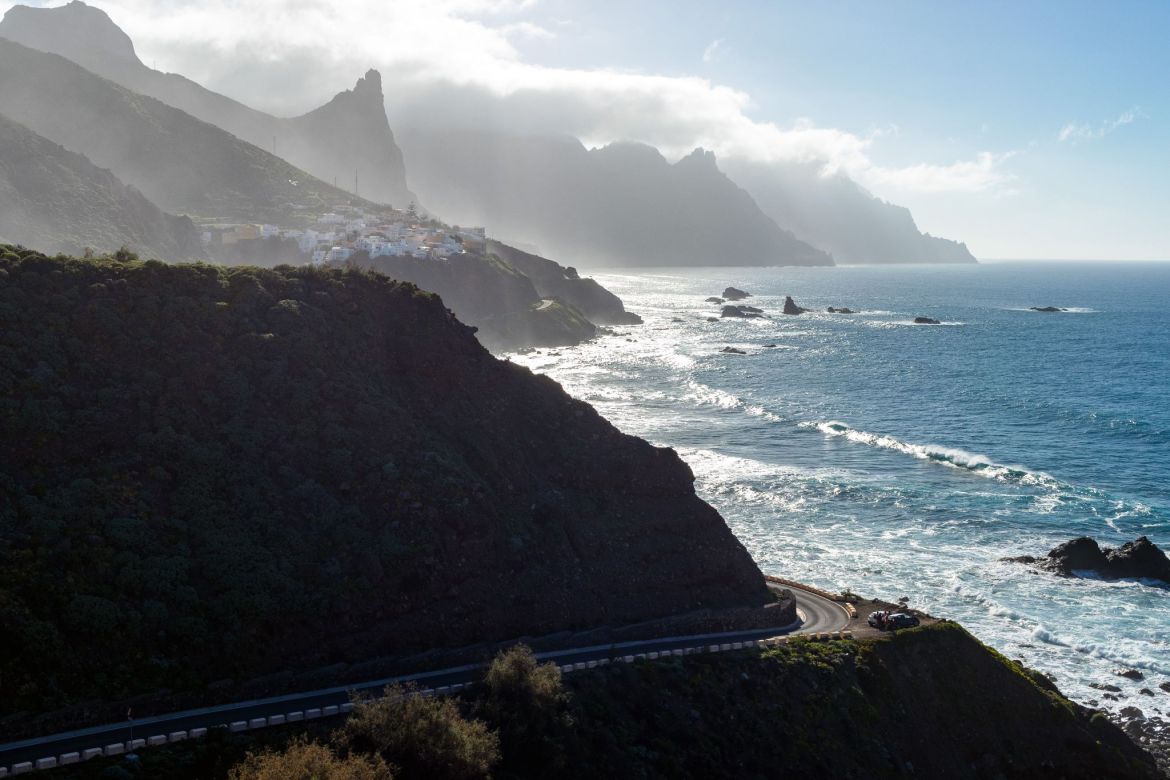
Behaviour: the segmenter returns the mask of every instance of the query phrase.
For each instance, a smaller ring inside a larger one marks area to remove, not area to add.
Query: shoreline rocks
[[[1056,546],[1045,557],[1039,558],[1026,555],[1002,560],[1034,565],[1062,576],[1076,576],[1076,571],[1091,571],[1107,579],[1145,579],[1158,580],[1170,586],[1170,558],[1146,537],[1142,536],[1132,542],[1127,542],[1117,549],[1101,548],[1095,540],[1089,537],[1080,537]]]

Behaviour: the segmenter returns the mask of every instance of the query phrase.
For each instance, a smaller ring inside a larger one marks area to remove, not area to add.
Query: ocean
[[[695,472],[697,492],[718,509],[764,572],[892,601],[905,596],[911,606],[960,622],[991,647],[1051,675],[1068,696],[1115,710],[1133,703],[1149,714],[1170,712],[1170,696],[1156,687],[1170,678],[1170,590],[1139,582],[1060,578],[1001,557],[1044,554],[1057,544],[1086,534],[1111,547],[1143,535],[1170,551],[1170,263],[1002,263],[973,266],[672,269],[594,273],[646,322],[581,346],[507,357],[553,378],[624,431],[676,449]],[[747,290],[767,318],[708,322],[721,308],[703,300],[730,285]],[[780,314],[785,294],[813,311],[796,317]],[[1120,685],[1119,701],[1104,700],[1092,682]],[[1141,670],[1147,680],[1133,683],[1112,674],[1121,667]],[[861,310],[852,316],[825,313],[828,306]],[[1067,307],[1063,313],[1035,313],[1030,306]],[[939,319],[942,325],[914,325],[915,315]],[[747,355],[720,353],[731,345]]]

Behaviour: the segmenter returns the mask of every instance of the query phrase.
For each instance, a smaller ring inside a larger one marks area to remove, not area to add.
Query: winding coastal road
[[[133,737],[144,739],[152,735],[166,735],[254,721],[295,712],[303,714],[328,708],[339,708],[348,702],[352,692],[376,693],[389,684],[411,682],[433,689],[470,684],[482,677],[484,665],[474,664],[427,672],[391,677],[343,686],[140,718],[133,721]],[[749,642],[787,635],[841,631],[849,625],[850,617],[840,604],[810,592],[793,589],[797,602],[798,621],[788,627],[669,637],[536,653],[538,659],[556,662],[560,666],[618,659],[627,656],[701,648],[705,651],[713,645]],[[25,761],[35,767],[38,760],[103,748],[108,745],[127,742],[132,738],[130,721],[125,721],[4,744],[0,744],[0,777],[4,777]]]

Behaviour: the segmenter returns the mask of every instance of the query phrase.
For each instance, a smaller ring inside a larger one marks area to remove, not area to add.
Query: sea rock
[[[848,314],[852,314],[859,313],[847,307],[833,307],[831,306],[827,308],[827,313]]]
[[[1118,676],[1133,680],[1140,680],[1144,679],[1144,674],[1140,670],[1132,669],[1119,669],[1114,671],[1114,674]]]
[[[737,301],[751,296],[751,294],[747,292],[734,287],[729,286],[723,291],[722,296],[724,299],[732,301]]]
[[[933,325],[942,324],[939,320],[923,316],[918,316],[913,319],[914,324],[928,324]]]
[[[709,317],[705,319],[708,322],[718,322],[720,318],[713,317]]]
[[[1133,720],[1138,720],[1145,719],[1146,716],[1142,710],[1133,706],[1128,706],[1121,709],[1119,713],[1121,717]]]
[[[743,312],[748,313],[762,314],[763,310],[759,308],[742,304],[737,307]]]
[[[759,310],[749,311],[742,307],[730,305],[726,305],[722,307],[721,317],[726,318],[757,318],[761,316]]]
[[[1052,306],[1038,307],[1031,307],[1031,311],[1051,313],[1060,312],[1066,312],[1068,309]]]
[[[795,304],[795,303],[791,296],[786,296],[783,308],[783,313],[787,315],[799,315],[807,312],[808,310]]]
[[[730,346],[725,346],[721,351],[722,353],[729,354],[745,355],[748,354],[744,351]]]
[[[1077,570],[1088,570],[1108,579],[1147,579],[1158,580],[1170,584],[1170,562],[1165,553],[1143,536],[1116,549],[1102,549],[1095,540],[1089,537],[1080,537],[1061,544],[1051,550],[1045,558],[1038,559],[1028,556],[1001,559],[1009,562],[1033,563],[1046,570],[1065,576],[1073,576]]]
[[[1046,561],[1041,564],[1044,568],[1066,576],[1072,575],[1074,570],[1090,570],[1097,571],[1103,569],[1107,563],[1107,559],[1096,541],[1089,537],[1080,537],[1061,544],[1050,550]]]
[[[1143,536],[1132,542],[1128,542],[1117,549],[1105,551],[1106,562],[1102,575],[1113,578],[1141,578],[1156,579],[1170,583],[1170,562],[1165,553]]]
[[[1090,687],[1103,691],[1117,693],[1121,692],[1121,688],[1113,684],[1093,683],[1089,683]]]
[[[1160,683],[1158,687],[1165,692],[1170,693],[1170,681]]]
[[[1152,696],[1151,697],[1155,695],[1153,691],[1148,688],[1143,688],[1139,690],[1139,694],[1146,696]]]
[[[766,349],[772,348],[776,348],[778,346],[775,344],[767,344],[762,347]]]
[[[711,297],[705,298],[705,302],[709,303],[718,304],[724,304],[724,299],[720,297],[716,297]]]

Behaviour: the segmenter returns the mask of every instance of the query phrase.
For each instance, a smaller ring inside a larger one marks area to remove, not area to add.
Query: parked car
[[[880,610],[870,614],[867,621],[870,626],[873,627],[884,630],[886,626],[886,620],[889,614],[888,611]]]
[[[920,622],[916,616],[906,613],[895,613],[887,616],[885,620],[887,629],[894,630],[918,626]]]

